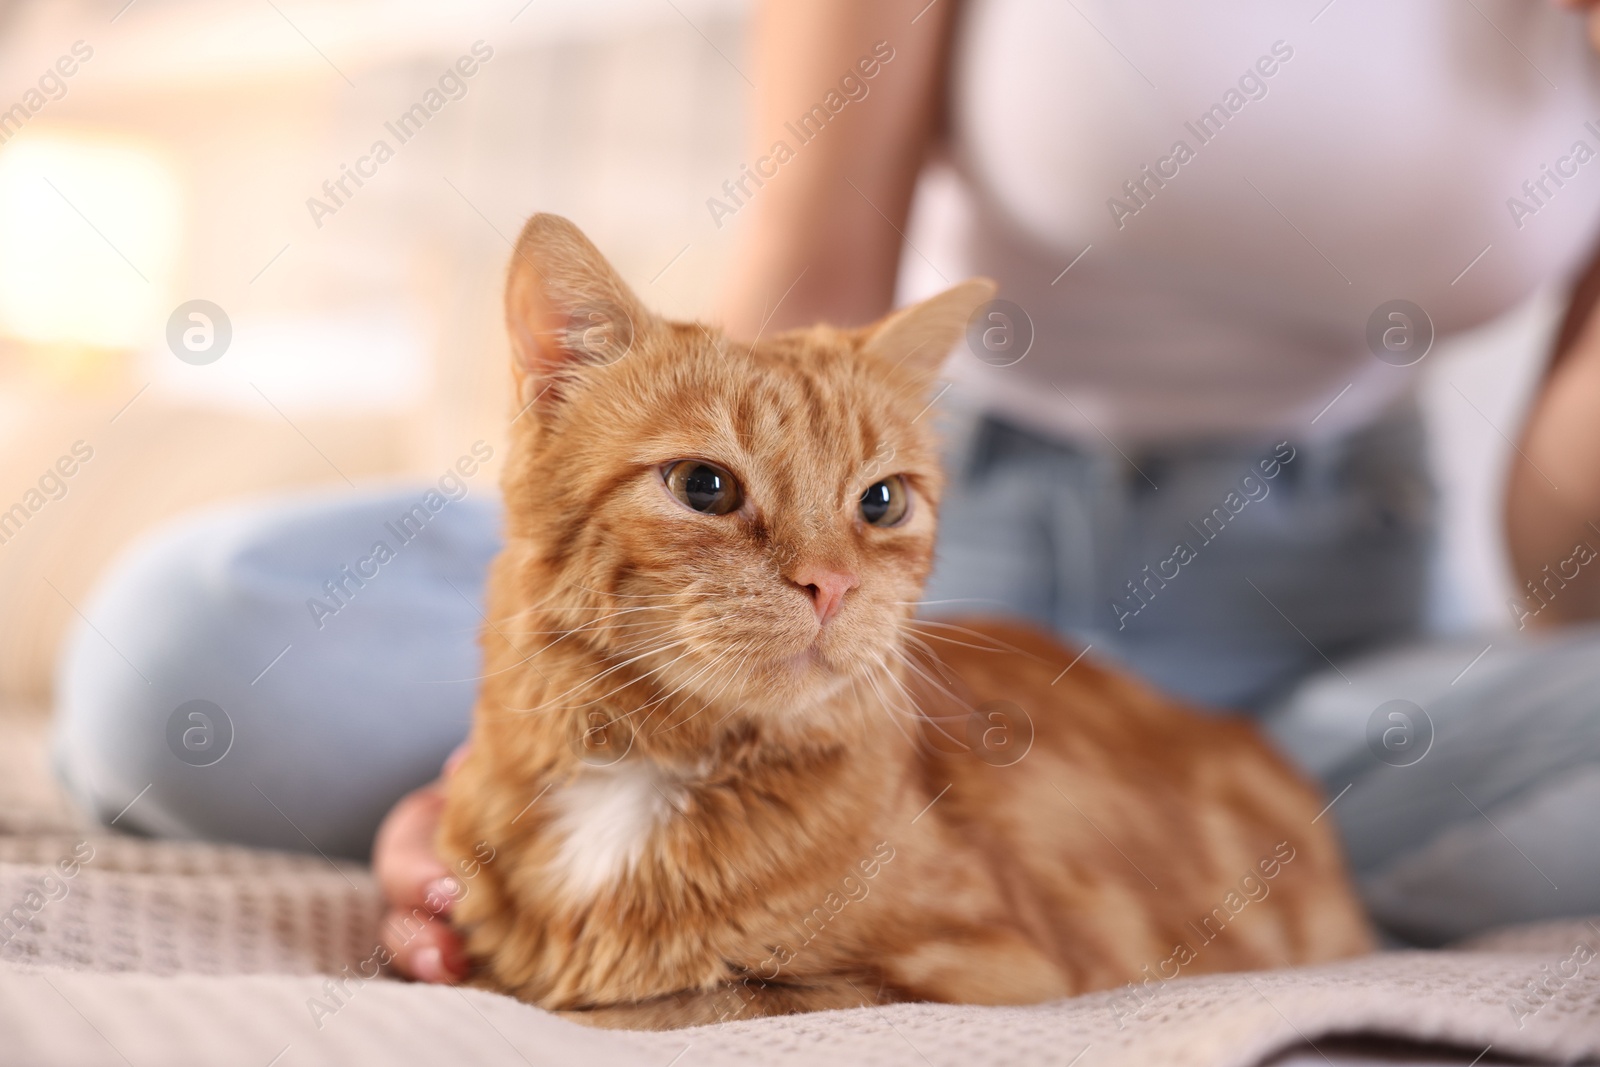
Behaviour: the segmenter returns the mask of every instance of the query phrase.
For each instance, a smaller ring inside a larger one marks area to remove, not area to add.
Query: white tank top
[[[1002,344],[979,359],[963,347],[951,367],[962,395],[1050,434],[1128,442],[1295,431],[1328,434],[1361,422],[1416,383],[1421,365],[1404,366],[1410,317],[1381,316],[1384,360],[1369,345],[1369,319],[1392,300],[1420,306],[1440,337],[1482,323],[1581,266],[1600,231],[1600,69],[1582,18],[1542,0],[1242,0],[968,0],[957,33],[951,78],[951,167],[930,169],[919,190],[901,276],[902,297],[922,296],[970,274],[990,275],[1033,322],[1033,345],[1018,363]]]

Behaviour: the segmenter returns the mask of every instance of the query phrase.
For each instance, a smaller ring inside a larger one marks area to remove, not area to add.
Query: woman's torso
[[[1417,369],[1375,359],[1366,338],[1369,319],[1386,302],[1407,299],[1424,310],[1440,336],[1479,324],[1575,269],[1593,240],[1600,203],[1600,91],[1583,20],[1537,0],[1415,0],[1400,6],[1360,0],[1191,6],[1174,0],[968,0],[951,60],[951,168],[925,180],[911,239],[944,272],[989,274],[1032,321],[1035,338],[1025,359],[958,357],[955,370],[967,397],[1048,432],[1134,442],[1303,430],[1338,395],[1312,433],[1330,433],[1366,420],[1415,381]],[[920,256],[908,255],[901,288],[914,292],[943,284]]]

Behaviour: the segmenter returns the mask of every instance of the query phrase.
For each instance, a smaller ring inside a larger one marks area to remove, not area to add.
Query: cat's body
[[[649,316],[570,223],[540,215],[523,232],[507,301],[524,408],[505,473],[507,544],[491,574],[484,676],[469,756],[453,777],[441,843],[446,855],[483,858],[454,913],[484,983],[607,1026],[669,1026],[901,999],[1024,1004],[1155,977],[1316,961],[1365,951],[1369,939],[1317,797],[1243,723],[1197,714],[1022,627],[968,621],[963,627],[910,621],[931,556],[940,471],[923,415],[931,373],[989,287],[974,282],[862,331],[803,331],[749,346]]]

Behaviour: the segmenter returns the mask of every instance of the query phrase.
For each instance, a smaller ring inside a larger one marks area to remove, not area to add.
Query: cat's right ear
[[[919,303],[902,308],[863,330],[863,352],[927,378],[936,375],[952,349],[961,339],[973,314],[996,294],[996,284],[987,278],[971,278]]]
[[[561,216],[540,213],[530,219],[520,235],[510,267],[506,293],[506,322],[512,349],[514,373],[520,405],[527,406],[538,400],[554,401],[582,377],[585,368],[610,364],[626,357],[654,320],[601,253],[575,225]]]

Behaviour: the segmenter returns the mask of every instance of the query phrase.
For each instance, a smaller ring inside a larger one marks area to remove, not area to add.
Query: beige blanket
[[[747,1022],[661,1034],[621,1034],[587,1029],[492,994],[351,977],[374,952],[379,903],[368,872],[310,857],[200,844],[146,841],[85,830],[54,791],[42,766],[42,718],[0,716],[0,909],[0,1063],[95,1065],[237,1064],[258,1067],[322,1064],[579,1064],[683,1067],[724,1064],[999,1065],[1251,1065],[1308,1041],[1321,1047],[1333,1035],[1372,1034],[1449,1044],[1472,1056],[1600,1061],[1600,923],[1564,923],[1507,932],[1461,951],[1391,953],[1339,965],[1285,972],[1178,979],[1141,992],[1116,991],[1028,1009],[908,1005]]]

